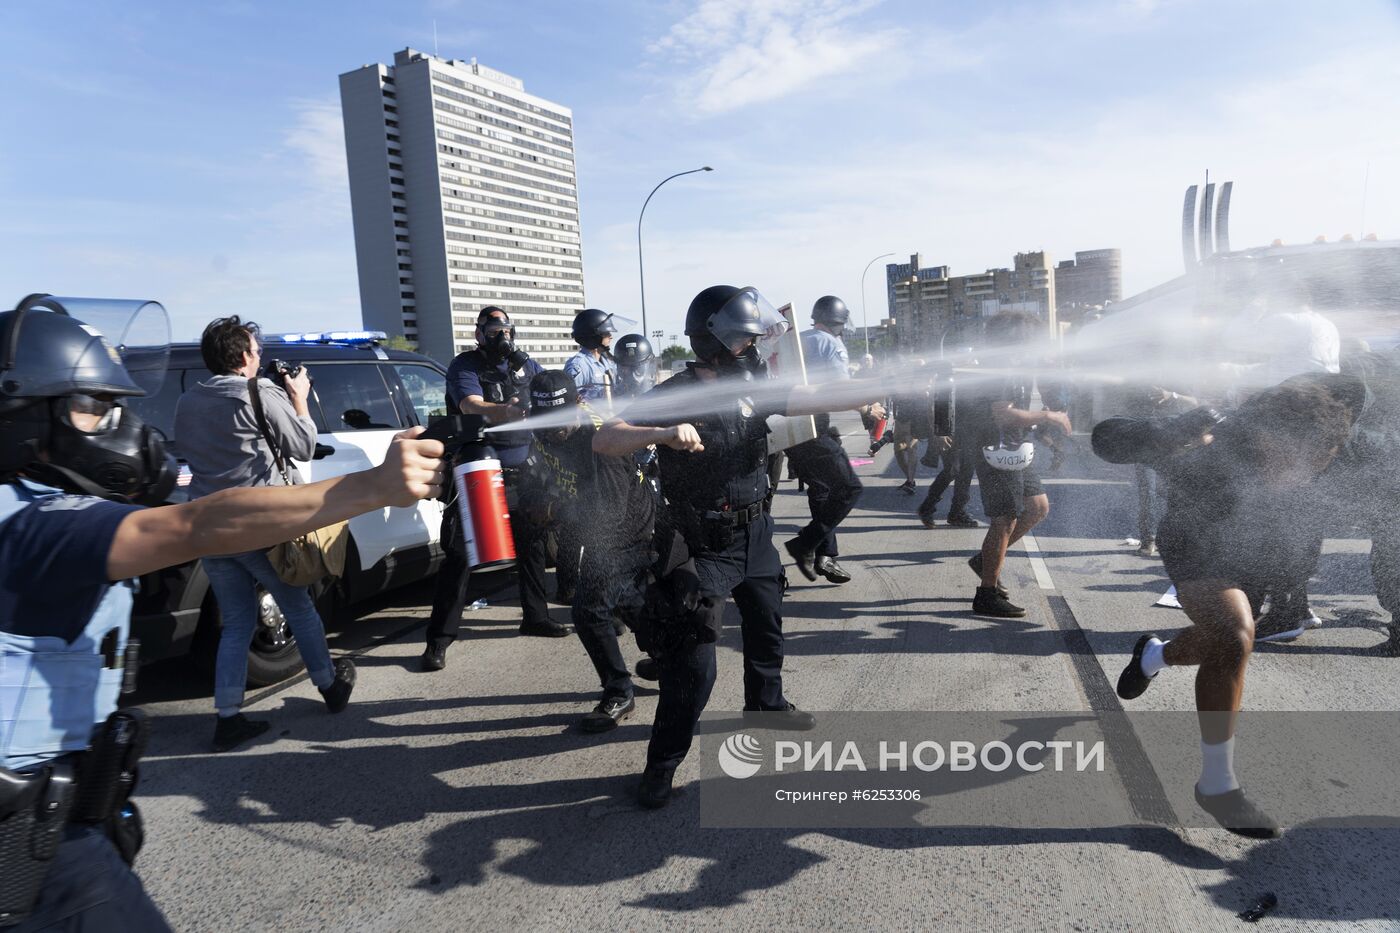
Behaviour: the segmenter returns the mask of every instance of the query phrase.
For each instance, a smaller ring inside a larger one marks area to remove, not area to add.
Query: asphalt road
[[[679,794],[665,811],[641,812],[633,801],[656,696],[643,685],[634,717],[606,737],[579,734],[575,721],[595,702],[596,679],[577,639],[519,638],[508,590],[468,617],[469,634],[452,649],[444,673],[417,672],[429,588],[420,586],[384,596],[332,639],[333,652],[354,652],[360,678],[349,710],[329,717],[310,683],[297,681],[257,693],[247,711],[275,722],[264,741],[221,757],[208,753],[213,721],[209,684],[179,660],[146,670],[140,700],[156,721],[139,797],[148,821],[148,841],[137,867],[156,901],[178,930],[381,930],[691,928],[758,929],[1226,929],[1267,890],[1278,895],[1269,928],[1400,929],[1400,829],[1347,830],[1320,825],[1293,827],[1277,841],[1251,842],[1183,817],[1186,825],[1066,829],[968,828],[931,824],[919,829],[727,830],[701,828],[694,752],[678,774]],[[888,450],[860,471],[868,490],[842,530],[842,560],[856,578],[844,587],[795,580],[785,608],[787,695],[809,710],[1105,711],[1118,701],[1105,695],[1141,631],[1180,627],[1185,616],[1150,604],[1168,585],[1159,562],[1138,557],[1122,540],[1135,532],[1131,478],[1076,455],[1049,487],[1053,514],[1033,537],[1042,564],[1016,549],[1004,579],[1031,612],[1023,622],[994,622],[969,615],[973,579],[963,561],[980,544],[981,531],[921,527],[897,484]],[[1363,541],[1330,540],[1313,602],[1327,624],[1291,645],[1260,648],[1251,664],[1246,702],[1251,709],[1397,710],[1400,661],[1379,655],[1383,618],[1370,594]],[[742,705],[737,625],[726,627],[711,710],[736,710]],[[1168,670],[1135,708],[1190,710],[1191,676]],[[779,544],[796,530],[806,499],[788,482],[776,498]]]

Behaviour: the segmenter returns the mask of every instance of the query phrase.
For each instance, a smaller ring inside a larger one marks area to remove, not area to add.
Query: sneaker
[[[1007,597],[993,587],[985,587],[979,586],[976,590],[972,610],[975,615],[999,618],[1023,618],[1026,614],[1026,610],[1011,603]]]
[[[1141,665],[1144,650],[1155,634],[1145,634],[1137,641],[1130,660],[1123,670],[1118,681],[1116,691],[1119,697],[1126,700],[1136,699],[1144,693],[1153,679],[1144,672]]]
[[[1256,621],[1254,639],[1256,643],[1265,642],[1285,642],[1295,640],[1310,628],[1309,618],[1315,618],[1308,609],[1304,615],[1296,611],[1291,607],[1272,608]]]
[[[335,714],[344,710],[348,704],[356,679],[356,670],[353,661],[348,658],[343,658],[335,662],[334,671],[334,678],[330,686],[319,689],[329,712]]]
[[[599,733],[612,730],[624,719],[628,717],[635,710],[635,701],[631,695],[606,697],[590,712],[581,719],[580,724],[582,731],[589,733]]]
[[[964,513],[959,513],[955,515],[951,513],[945,520],[946,524],[953,527],[964,528],[975,528],[980,527],[980,523]]]
[[[242,744],[265,733],[272,726],[269,721],[248,719],[241,712],[228,717],[217,717],[216,726],[213,742],[213,752],[222,753],[230,751]]]
[[[982,574],[983,561],[980,551],[971,556],[968,561],[969,566],[977,576],[980,582]],[[1009,590],[1003,586],[999,579],[994,586],[997,593],[1004,599],[1009,598]]]
[[[659,681],[659,662],[654,658],[649,657],[639,660],[635,666],[635,673],[638,678],[653,682]]]
[[[921,506],[918,511],[918,517],[925,528],[931,529],[936,527],[936,504],[931,507]]]
[[[448,647],[444,645],[428,644],[421,658],[421,669],[426,672],[440,671],[445,668],[445,654]]]
[[[672,787],[674,768],[654,766],[649,764],[645,769],[641,778],[638,790],[638,802],[644,809],[658,809],[667,805],[672,794]]]
[[[844,570],[834,558],[829,556],[821,556],[816,559],[815,569],[830,582],[838,585],[850,582],[852,578],[850,574]]]
[[[1238,835],[1255,839],[1274,839],[1281,835],[1281,826],[1245,796],[1240,788],[1221,794],[1204,796],[1197,787],[1194,792],[1196,802],[1224,828]]]
[[[1141,557],[1150,558],[1157,556],[1157,549],[1154,541],[1149,539],[1143,541],[1136,550],[1136,554]]]
[[[907,480],[898,487],[899,491],[911,496],[915,494],[917,490],[917,485],[915,481]]]
[[[798,569],[807,580],[812,581],[817,580],[818,572],[816,566],[816,557],[814,551],[801,551],[796,538],[786,542],[785,547],[793,559]]]
[[[526,636],[558,638],[570,635],[573,631],[569,626],[546,619],[544,620],[523,621],[519,629],[519,634]]]
[[[789,702],[784,709],[764,710],[749,708],[744,709],[744,720],[750,727],[782,731],[808,731],[816,727],[816,719],[813,714],[800,710],[793,704]]]

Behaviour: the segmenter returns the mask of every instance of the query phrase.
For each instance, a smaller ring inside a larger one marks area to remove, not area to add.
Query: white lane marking
[[[1040,588],[1044,590],[1055,590],[1055,585],[1052,579],[1046,562],[1041,554],[1038,544],[1033,535],[1027,534],[1022,539],[1022,544],[1030,562],[1034,575]]]

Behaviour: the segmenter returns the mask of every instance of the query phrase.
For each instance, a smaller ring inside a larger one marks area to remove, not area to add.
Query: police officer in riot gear
[[[610,400],[617,369],[611,354],[613,336],[618,330],[614,315],[598,309],[585,309],[576,314],[570,334],[581,349],[566,361],[564,370],[575,382],[581,399],[592,402]]]
[[[619,339],[614,345],[613,354],[617,369],[615,395],[623,399],[635,398],[651,390],[657,382],[657,360],[652,346],[645,336],[638,334],[629,334]]]
[[[827,413],[815,417],[817,437],[788,449],[787,453],[794,472],[807,491],[811,520],[786,546],[802,575],[813,582],[821,575],[836,585],[849,582],[851,577],[837,561],[838,549],[835,529],[853,508],[863,490]],[[840,298],[828,295],[818,299],[812,310],[813,328],[802,334],[803,354],[809,381],[819,383],[850,379],[849,358],[841,337],[849,320],[849,310]],[[883,406],[877,402],[859,408],[863,415],[877,419],[885,416]]]
[[[123,681],[134,679],[136,659],[127,655],[133,579],[199,557],[264,548],[363,511],[408,505],[439,490],[442,444],[401,438],[378,468],[311,485],[231,489],[188,503],[155,508],[174,486],[175,468],[158,435],[120,402],[157,388],[169,335],[163,308],[152,302],[95,301],[34,295],[0,317],[0,671],[0,891],[0,926],[18,924],[17,930],[161,931],[169,928],[130,867],[142,840],[139,817],[130,798],[144,741],[143,716],[116,706]]]
[[[505,310],[490,305],[479,312],[475,333],[477,348],[458,354],[447,368],[447,400],[450,410],[481,416],[494,425],[520,421],[528,411],[528,382],[543,369],[515,344],[516,331]],[[569,634],[569,628],[549,619],[545,585],[547,554],[546,528],[528,519],[519,505],[520,470],[528,455],[530,436],[527,431],[494,434],[493,445],[501,462],[510,505],[522,607],[521,634],[559,638]],[[423,671],[437,671],[445,668],[445,653],[459,633],[470,580],[455,506],[445,508],[440,538],[445,556],[439,569],[421,664]]]
[[[698,293],[687,312],[686,331],[698,360],[629,407],[624,417],[607,423],[594,438],[594,451],[616,457],[658,443],[665,523],[675,528],[693,560],[694,598],[685,600],[690,610],[677,618],[657,619],[654,639],[660,662],[660,697],[639,793],[643,807],[663,807],[669,799],[674,771],[689,749],[697,721],[708,700],[715,676],[715,646],[725,597],[733,597],[742,618],[745,709],[765,713],[758,727],[805,729],[815,725],[811,715],[796,709],[783,692],[782,565],[772,541],[767,455],[768,414],[809,414],[862,404],[884,390],[876,384],[847,382],[824,386],[764,385],[771,344],[788,326],[755,289],[718,285]]]

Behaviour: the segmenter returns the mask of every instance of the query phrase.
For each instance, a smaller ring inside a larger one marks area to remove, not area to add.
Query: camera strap
[[[286,486],[293,485],[288,473],[285,462],[278,446],[272,438],[261,399],[260,390],[257,377],[253,377],[248,380],[249,396],[258,429],[273,456],[274,462]]]

